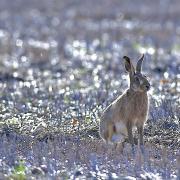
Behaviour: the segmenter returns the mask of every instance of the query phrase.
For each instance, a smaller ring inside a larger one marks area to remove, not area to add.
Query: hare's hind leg
[[[124,139],[124,141],[120,143],[121,147],[120,151],[122,155],[123,154],[126,141],[126,139]]]

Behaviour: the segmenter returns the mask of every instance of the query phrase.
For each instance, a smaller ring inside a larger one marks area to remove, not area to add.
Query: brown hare
[[[130,81],[130,85],[128,89],[120,96],[109,105],[104,111],[100,119],[100,135],[104,141],[108,143],[112,143],[123,142],[126,136],[128,138],[130,143],[134,146],[133,129],[136,125],[138,131],[139,141],[140,145],[143,145],[143,134],[144,124],[146,121],[149,107],[148,96],[147,92],[150,88],[150,84],[145,75],[144,76],[141,72],[142,63],[144,59],[144,53],[141,58],[138,60],[137,65],[135,69],[129,57],[125,56],[123,57],[125,64],[125,68],[127,72],[128,70]]]

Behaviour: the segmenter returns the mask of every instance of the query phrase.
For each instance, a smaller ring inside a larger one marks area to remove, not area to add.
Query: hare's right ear
[[[131,62],[130,58],[126,56],[123,57],[123,58],[125,61],[125,67],[126,71],[127,71],[132,75],[134,75],[135,71],[133,64]]]
[[[142,73],[141,72],[142,63],[144,59],[144,54],[142,54],[141,58],[138,60],[136,68],[136,72]]]

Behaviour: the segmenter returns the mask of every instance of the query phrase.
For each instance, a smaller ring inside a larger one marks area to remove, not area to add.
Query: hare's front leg
[[[138,134],[139,138],[138,136],[139,140],[139,142],[140,148],[143,154],[144,152],[144,138],[143,140],[144,134],[144,126],[143,125],[139,125],[138,127],[137,125]]]
[[[134,153],[135,155],[134,142],[132,130],[133,126],[131,122],[128,122],[127,124],[128,138],[130,143],[131,143],[133,155]]]
[[[138,144],[143,145],[144,145],[143,134],[143,126],[141,125],[139,126],[137,126],[138,134],[139,138],[139,142],[141,142]]]

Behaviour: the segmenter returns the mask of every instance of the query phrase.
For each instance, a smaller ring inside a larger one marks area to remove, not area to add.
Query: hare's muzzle
[[[150,84],[146,85],[147,92],[148,91],[150,90]]]

